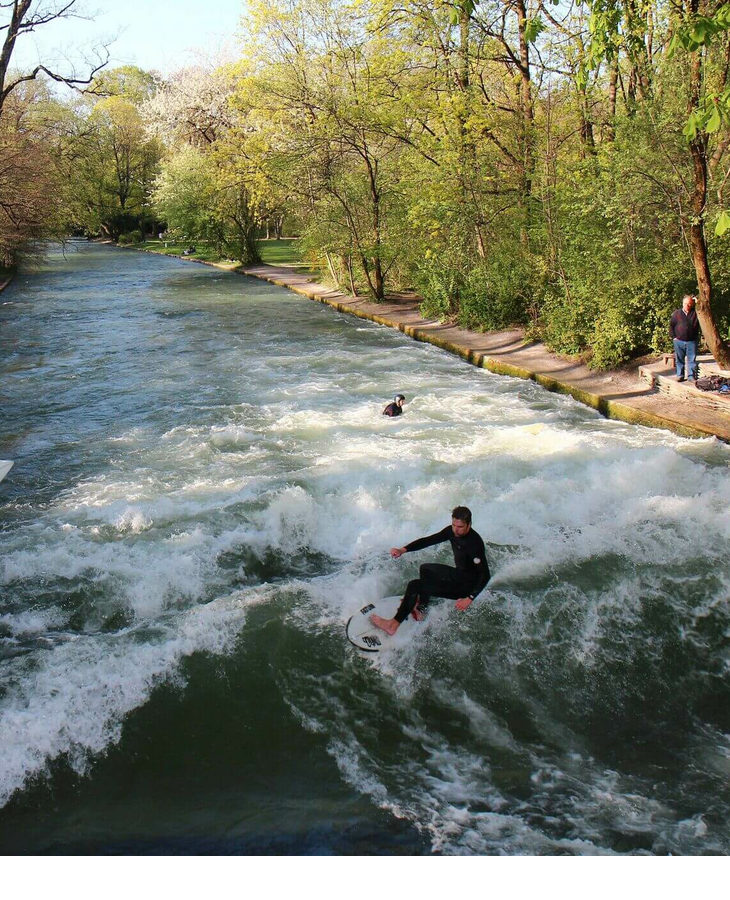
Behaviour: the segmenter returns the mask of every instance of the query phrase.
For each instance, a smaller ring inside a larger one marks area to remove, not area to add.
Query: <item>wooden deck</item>
[[[663,359],[639,368],[639,376],[651,386],[653,390],[674,400],[711,409],[726,415],[730,416],[730,394],[721,394],[714,392],[707,392],[697,389],[693,381],[677,382],[672,356],[667,355]],[[720,374],[730,379],[730,372],[721,369],[711,356],[704,354],[698,357],[701,377]]]

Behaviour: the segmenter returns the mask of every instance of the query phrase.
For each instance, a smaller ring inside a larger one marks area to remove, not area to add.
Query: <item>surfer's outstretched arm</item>
[[[451,527],[447,526],[446,528],[434,534],[414,540],[402,547],[395,547],[390,549],[390,554],[392,558],[397,559],[406,553],[416,551],[445,542],[451,539],[452,533]]]
[[[417,539],[405,545],[402,552],[413,552],[451,540],[453,536],[452,526],[448,526],[434,534]]]

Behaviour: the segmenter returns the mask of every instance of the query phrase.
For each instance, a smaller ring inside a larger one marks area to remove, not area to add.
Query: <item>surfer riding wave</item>
[[[394,634],[409,615],[421,620],[426,606],[432,596],[456,600],[456,608],[465,611],[488,583],[490,576],[483,540],[471,527],[472,515],[468,507],[458,506],[452,512],[452,524],[432,535],[420,538],[399,548],[392,548],[390,554],[395,560],[405,554],[450,541],[454,555],[455,567],[429,563],[421,565],[419,577],[408,583],[403,599],[393,619],[389,619],[373,614],[370,619],[374,625],[390,635]]]

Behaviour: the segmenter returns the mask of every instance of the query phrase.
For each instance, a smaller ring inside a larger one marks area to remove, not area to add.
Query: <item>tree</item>
[[[27,35],[58,20],[73,16],[77,0],[10,0],[10,2],[0,2],[0,11],[8,17],[6,23],[0,25],[0,34],[5,33],[3,44],[0,50],[0,115],[9,96],[19,85],[36,79],[42,74],[51,80],[71,86],[89,85],[97,74],[107,63],[109,56],[107,48],[103,46],[93,52],[95,59],[87,64],[87,72],[81,75],[72,70],[62,73],[41,63],[26,72],[12,73],[11,64],[17,41]]]
[[[153,74],[133,65],[127,65],[106,70],[94,77],[89,88],[86,93],[100,97],[121,97],[138,107],[155,97],[157,89],[157,81]]]
[[[206,66],[200,65],[186,67],[163,79],[158,79],[154,95],[148,98],[142,108],[142,114],[152,133],[170,147],[185,145],[204,147],[211,145],[231,127],[232,119],[229,108],[229,101],[234,86],[230,73],[225,67],[214,64]]]
[[[262,220],[261,196],[256,174],[237,140],[231,138],[238,118],[231,105],[234,82],[228,67],[196,66],[180,70],[159,83],[156,95],[143,105],[143,111],[149,131],[167,146],[168,155],[154,195],[157,210],[171,228],[188,237],[211,240],[219,250],[247,265],[261,262],[256,243],[257,232]]]
[[[361,14],[341,3],[285,0],[276,6],[262,4],[254,8],[248,24],[252,52],[259,61],[260,70],[238,86],[237,107],[246,110],[244,121],[255,121],[259,136],[246,142],[250,148],[258,146],[257,166],[274,183],[285,181],[309,209],[312,231],[336,284],[347,273],[354,291],[353,258],[370,293],[377,299],[384,298],[386,278],[398,255],[389,212],[398,201],[398,154],[400,140],[381,127],[380,110],[387,106],[390,86],[380,67],[376,51],[369,45]],[[344,271],[337,271],[341,259]]]
[[[59,136],[47,114],[52,105],[48,88],[50,81],[75,87],[88,85],[106,64],[109,55],[105,46],[93,52],[94,60],[86,62],[84,74],[70,67],[65,73],[41,62],[27,71],[14,71],[12,65],[17,42],[33,32],[73,15],[76,0],[57,2],[50,0],[11,0],[0,4],[0,174],[0,251],[5,265],[12,265],[18,256],[35,252],[42,241],[62,236],[65,220],[59,200],[64,194],[65,185],[59,177]]]
[[[216,229],[213,213],[215,190],[215,180],[213,167],[207,157],[195,147],[183,147],[163,164],[162,170],[156,181],[152,199],[157,213],[171,231],[178,233],[186,239],[211,239],[217,242],[219,235]]]
[[[706,0],[683,0],[670,9],[667,20],[668,34],[665,56],[678,62],[683,78],[686,123],[683,132],[687,142],[692,171],[691,182],[680,185],[685,203],[679,203],[681,227],[687,238],[699,292],[696,308],[704,337],[717,362],[724,368],[730,368],[730,344],[722,338],[712,307],[713,287],[706,232],[708,209],[708,185],[712,160],[717,165],[730,141],[711,149],[711,140],[730,119],[730,94],[727,59],[713,62],[713,39],[718,35],[725,36],[730,27],[730,4],[719,6]],[[588,0],[593,14],[592,64],[597,67],[617,44],[616,34],[620,32],[631,51],[633,80],[641,85],[641,93],[645,98],[649,92],[649,54],[646,46],[653,46],[655,20],[639,15],[634,0]]]
[[[187,240],[204,239],[212,242],[218,251],[238,260],[245,266],[261,262],[256,243],[256,234],[260,221],[251,179],[219,150],[204,150],[189,146],[182,148],[168,158],[156,183],[153,200],[158,215],[167,222],[169,229]]]
[[[159,141],[148,133],[138,107],[129,97],[142,96],[150,89],[151,77],[142,72],[124,67],[120,72],[113,70],[105,75],[103,83],[105,93],[116,87],[122,94],[106,96],[92,105],[88,98],[73,104],[72,126],[66,139],[64,157],[67,162],[68,178],[75,186],[73,203],[76,222],[90,231],[116,240],[122,233],[138,229],[144,230],[152,215],[150,196],[154,179],[158,172],[163,150]],[[140,93],[139,84],[146,86]]]
[[[58,145],[55,127],[55,109],[46,85],[41,80],[19,85],[6,102],[4,115],[0,120],[0,265],[12,267],[20,255],[27,256],[35,254],[46,239],[63,236],[65,229],[62,198],[64,194],[64,184],[55,151]]]

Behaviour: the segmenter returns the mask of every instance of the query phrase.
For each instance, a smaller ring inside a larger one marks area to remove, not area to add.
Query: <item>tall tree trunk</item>
[[[340,287],[339,278],[332,261],[330,253],[327,251],[325,251],[325,255],[329,270],[334,283],[335,287],[339,289]]]
[[[708,256],[704,222],[707,197],[707,149],[708,137],[705,132],[699,132],[690,143],[690,151],[693,163],[694,183],[692,199],[693,214],[689,224],[689,242],[698,285],[699,294],[696,306],[697,313],[703,335],[714,358],[723,369],[730,369],[730,346],[722,339],[711,309],[712,291],[712,282]],[[696,108],[702,92],[703,64],[703,52],[701,48],[692,54],[690,93],[688,111],[692,112]],[[697,11],[698,0],[690,0],[693,13]]]
[[[532,185],[535,157],[534,113],[531,86],[529,43],[526,38],[527,16],[527,7],[526,0],[516,0],[518,22],[520,69],[520,97],[524,131],[523,140],[523,162],[522,185],[523,200],[525,211],[525,224],[522,230],[522,242],[526,245],[529,241],[529,228],[531,208]]]
[[[609,142],[615,141],[615,129],[619,62],[619,54],[617,50],[616,53],[610,64],[608,101],[609,103],[609,125],[607,138]]]
[[[0,114],[6,98],[6,91],[5,84],[17,38],[20,32],[20,28],[31,5],[32,0],[21,0],[13,4],[13,10],[2,47],[0,51]]]
[[[580,103],[580,114],[581,120],[580,131],[581,153],[582,158],[595,155],[595,142],[593,129],[593,125],[590,119],[589,104],[586,88],[579,91]]]
[[[459,49],[459,69],[458,80],[461,91],[465,92],[469,89],[470,75],[469,48],[471,12],[466,3],[462,0],[459,10],[460,42]]]
[[[372,228],[374,251],[372,255],[372,266],[374,283],[368,278],[376,299],[380,300],[384,299],[384,280],[381,253],[381,225],[380,194],[377,182],[377,174],[375,165],[366,154],[365,161],[367,166],[371,199],[372,223]]]
[[[354,276],[352,261],[352,254],[348,252],[347,259],[347,270],[349,278],[350,287],[352,296],[357,296],[357,292],[355,283]]]

